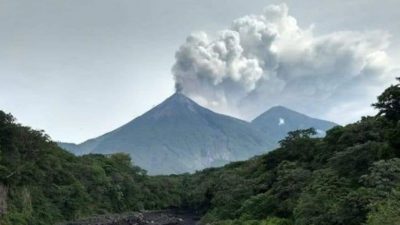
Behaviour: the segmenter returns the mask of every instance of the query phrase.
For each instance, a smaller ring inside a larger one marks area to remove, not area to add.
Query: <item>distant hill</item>
[[[151,174],[169,174],[191,172],[209,167],[220,166],[232,161],[244,160],[259,154],[265,153],[278,145],[278,141],[286,136],[287,132],[293,130],[312,127],[323,132],[336,124],[329,122],[315,119],[282,107],[274,107],[258,117],[250,123],[236,118],[216,113],[199,105],[182,94],[175,93],[160,104],[147,112],[119,128],[96,138],[91,139],[78,145],[69,143],[59,143],[59,146],[78,155],[92,153],[111,154],[109,153],[124,152],[130,154],[135,164],[145,169]]]
[[[66,149],[73,153],[77,155],[82,155],[86,153],[84,151],[83,153],[81,146],[74,143],[61,142],[57,142],[58,146],[64,149]]]
[[[275,146],[275,142],[270,142],[255,128],[248,122],[213,112],[203,107],[181,94],[176,93],[154,108],[123,126],[102,136],[90,140],[78,145],[65,144],[61,143],[60,146],[78,154],[85,153],[99,153],[106,154],[118,152],[125,152],[130,153],[135,164],[145,169],[151,174],[165,174],[191,172],[208,167],[219,166],[231,161],[243,160],[258,154],[263,153]]]
[[[301,129],[306,129],[312,127],[316,130],[319,136],[325,136],[325,131],[338,125],[334,123],[329,121],[317,119],[308,116],[297,112],[282,106],[277,106],[271,108],[265,112],[254,119],[251,123],[254,127],[258,128],[263,133],[264,137],[273,142],[277,142],[285,137],[289,131]]]

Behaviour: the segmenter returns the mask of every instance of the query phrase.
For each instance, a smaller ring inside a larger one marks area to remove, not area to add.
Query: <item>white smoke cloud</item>
[[[190,35],[176,53],[176,62],[172,69],[176,83],[178,89],[201,104],[217,111],[249,119],[255,116],[274,105],[284,105],[304,112],[340,122],[347,122],[358,118],[362,113],[370,112],[370,104],[392,79],[390,58],[385,51],[389,44],[389,36],[386,32],[376,31],[361,32],[351,31],[344,31],[321,35],[315,35],[312,26],[305,29],[298,26],[296,19],[288,14],[288,7],[284,4],[265,7],[263,15],[251,15],[234,20],[230,28],[220,31],[213,39],[203,32]]]

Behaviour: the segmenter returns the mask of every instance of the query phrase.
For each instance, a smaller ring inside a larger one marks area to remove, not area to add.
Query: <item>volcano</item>
[[[62,143],[60,146],[79,154],[95,153],[108,154],[120,152],[129,153],[135,164],[147,170],[149,174],[173,174],[196,171],[209,167],[220,166],[232,161],[244,160],[258,154],[264,153],[276,144],[269,141],[258,130],[248,122],[214,112],[199,105],[181,93],[175,93],[159,105],[117,129],[96,138],[89,140],[78,145]]]

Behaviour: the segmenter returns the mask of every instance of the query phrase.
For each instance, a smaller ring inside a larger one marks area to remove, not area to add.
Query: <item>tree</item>
[[[394,158],[389,160],[381,160],[374,163],[370,170],[369,174],[361,176],[360,181],[366,186],[373,189],[376,193],[376,195],[382,198],[387,197],[394,188],[400,185],[400,158]]]
[[[314,128],[310,128],[306,129],[302,129],[288,132],[288,134],[286,138],[278,142],[281,146],[282,147],[288,147],[297,140],[302,138],[306,138],[306,139],[310,138],[315,135],[316,135],[316,132]]]
[[[8,114],[0,110],[0,124],[3,125],[10,124],[14,122],[15,122],[15,118],[10,114]]]
[[[321,170],[314,171],[312,180],[311,181],[300,196],[298,203],[294,211],[295,225],[331,225],[344,224],[349,225],[354,223],[345,219],[348,217],[341,212],[342,204],[349,192],[350,182],[347,180],[341,177],[332,169],[323,169]]]
[[[318,140],[312,137],[316,135],[316,132],[314,128],[310,128],[308,129],[304,129],[292,131],[288,132],[287,137],[279,142],[282,149],[285,149],[285,159],[290,161],[295,160],[307,161],[311,161],[315,154],[315,147]]]
[[[379,96],[378,97],[378,102],[371,105],[373,106],[379,110],[378,116],[379,115],[384,115],[387,119],[391,120],[396,121],[400,120],[400,83],[399,83],[395,85],[392,85],[388,88]],[[400,81],[400,77],[397,78],[397,80]]]
[[[394,190],[390,196],[388,198],[374,206],[373,210],[369,213],[368,218],[367,225],[399,225],[400,223],[400,191],[398,190]]]

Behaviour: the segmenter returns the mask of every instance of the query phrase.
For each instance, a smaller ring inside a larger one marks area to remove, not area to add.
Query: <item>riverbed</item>
[[[61,223],[58,225],[195,225],[199,224],[199,217],[193,213],[187,211],[169,210],[161,210],[159,211],[147,211],[119,214],[103,215],[95,216],[75,221],[69,222]]]

